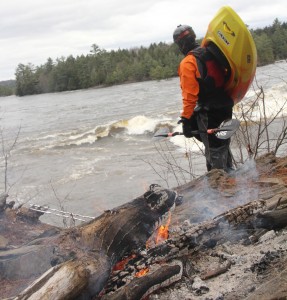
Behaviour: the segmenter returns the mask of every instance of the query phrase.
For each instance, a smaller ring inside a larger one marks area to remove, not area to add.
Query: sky
[[[282,22],[287,22],[287,2],[282,0],[232,0],[228,1],[196,0],[1,0],[0,19],[0,81],[4,80],[15,79],[15,71],[19,63],[26,64],[30,63],[36,66],[44,64],[49,57],[53,59],[70,56],[85,55],[89,53],[93,44],[97,44],[102,49],[109,50],[128,49],[142,46],[147,47],[152,43],[165,42],[172,43],[172,34],[177,25],[184,24],[192,26],[198,38],[204,37],[209,22],[221,7],[225,5],[231,6],[248,26],[253,29],[271,25],[276,17]]]

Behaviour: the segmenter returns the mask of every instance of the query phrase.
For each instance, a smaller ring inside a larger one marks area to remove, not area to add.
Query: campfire
[[[169,211],[166,218],[162,222],[156,229],[149,239],[147,240],[145,249],[139,249],[139,254],[133,254],[124,258],[114,266],[111,276],[110,280],[107,285],[105,291],[106,295],[114,291],[118,288],[133,280],[133,278],[141,278],[156,270],[157,266],[155,265],[151,266],[147,266],[147,264],[142,262],[143,255],[145,256],[149,251],[162,244],[169,238],[169,230],[171,222],[171,211]]]

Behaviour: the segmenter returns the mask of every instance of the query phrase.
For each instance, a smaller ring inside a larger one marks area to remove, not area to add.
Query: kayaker
[[[217,128],[224,120],[231,119],[234,102],[225,92],[223,87],[225,82],[226,76],[224,68],[217,62],[212,54],[205,48],[200,47],[196,41],[196,36],[192,28],[187,25],[178,25],[173,34],[173,40],[178,45],[179,49],[184,56],[179,66],[178,71],[182,93],[183,107],[179,123],[182,123],[183,135],[188,138],[192,137],[191,131],[196,130],[205,131],[209,128]],[[232,170],[232,157],[230,149],[230,139],[224,140],[216,138],[215,135],[201,134],[193,136],[204,143],[207,170],[216,169],[222,169],[228,172]]]

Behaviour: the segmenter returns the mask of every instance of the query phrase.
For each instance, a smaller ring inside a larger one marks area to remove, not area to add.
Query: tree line
[[[175,45],[170,45],[164,43],[152,44],[147,48],[143,47],[127,50],[123,49],[115,50],[108,52],[95,44],[92,47],[91,52],[87,55],[76,56],[76,58],[71,55],[66,58],[62,57],[53,61],[50,57],[44,65],[35,67],[31,64],[25,65],[20,63],[16,70],[16,95],[21,96],[29,94],[33,94],[53,92],[58,92],[70,90],[83,89],[100,86],[107,86],[127,82],[131,82],[157,79],[168,78],[176,75],[176,70],[180,59],[180,55]]]
[[[130,49],[123,49],[108,51],[100,48],[97,44],[92,44],[90,54],[75,57],[71,56],[58,58],[54,61],[49,57],[46,63],[39,66],[35,66],[30,63],[26,65],[22,64],[18,65],[15,73],[16,79],[14,88],[0,85],[0,95],[5,95],[14,93],[18,96],[81,89],[132,82],[150,80],[158,80],[177,76],[177,68],[182,56],[176,45],[161,42],[157,44],[155,42],[148,47],[142,47]],[[256,44],[258,56],[258,65],[260,66],[273,63],[277,60],[287,59],[287,23],[275,19],[272,25],[262,29],[250,30]]]

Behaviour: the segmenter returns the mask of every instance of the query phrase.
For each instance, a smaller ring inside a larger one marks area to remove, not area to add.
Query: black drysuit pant
[[[207,169],[208,171],[215,168],[224,170],[229,171],[232,167],[232,159],[230,149],[229,147],[230,143],[230,139],[219,139],[213,134],[202,133],[194,136],[200,141],[204,143],[205,149],[205,153]],[[189,121],[191,130],[195,130],[206,131],[207,129],[218,128],[223,121],[227,120],[232,118],[232,105],[228,105],[223,107],[217,108],[201,108],[193,114]]]

